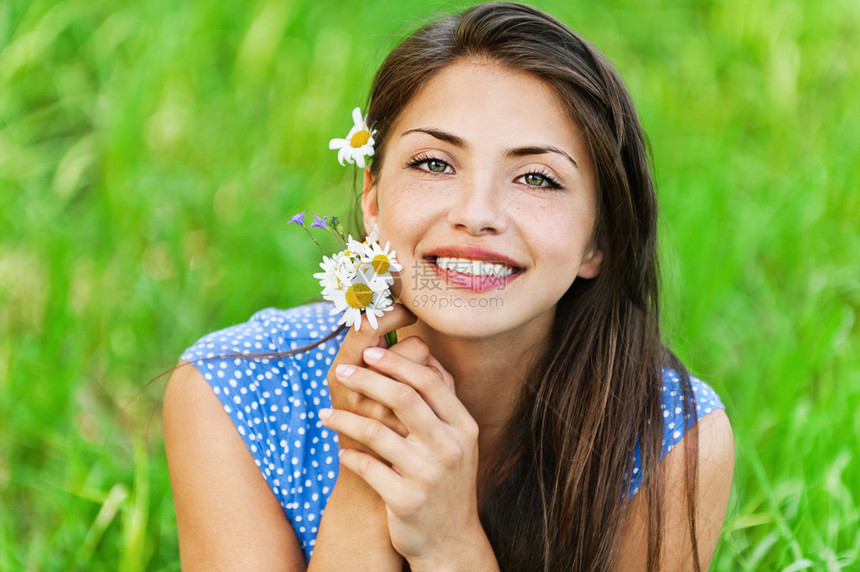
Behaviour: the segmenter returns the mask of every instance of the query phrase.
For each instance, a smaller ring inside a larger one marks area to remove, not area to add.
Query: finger
[[[347,411],[334,409],[323,412],[320,417],[323,424],[327,427],[337,432],[339,436],[344,436],[362,445],[389,463],[407,471],[416,469],[420,464],[415,459],[415,455],[404,438],[399,436],[380,422]]]
[[[439,371],[442,376],[443,381],[446,386],[453,392],[455,392],[454,380],[453,377],[444,367],[434,356],[428,354],[427,365],[435,368]]]
[[[338,366],[336,374],[340,383],[350,389],[378,402],[392,410],[409,432],[421,435],[427,435],[432,427],[440,422],[438,417],[415,389],[408,384],[393,379],[370,369],[348,365]],[[397,355],[397,358],[409,363],[418,368],[425,368],[403,358]]]
[[[434,356],[428,355],[428,366],[436,368],[440,372],[444,384],[455,396],[457,402],[461,407],[456,409],[457,414],[455,419],[450,419],[449,423],[458,428],[466,434],[471,436],[477,439],[478,427],[477,423],[470,413],[456,395],[456,391],[454,378]]]
[[[407,436],[407,431],[405,427],[389,408],[356,392],[344,392],[340,399],[335,399],[334,405],[339,408],[349,410],[364,416],[376,419],[382,422],[402,436]],[[429,355],[429,349],[426,343],[416,336],[411,336],[400,341],[389,349],[397,354],[423,365],[427,363],[427,359]]]
[[[438,418],[450,424],[459,424],[471,416],[452,390],[453,384],[445,381],[445,375],[451,376],[437,360],[435,366],[418,364],[382,348],[369,348],[364,353],[364,359],[374,370],[410,386],[415,390]],[[410,423],[402,417],[399,411],[394,409],[395,413],[411,431]],[[366,393],[359,388],[359,391],[377,400],[377,396]],[[390,403],[381,401],[390,407]]]
[[[420,338],[416,336],[410,336],[398,342],[389,348],[389,350],[420,365],[426,365],[429,354],[429,349],[426,343]]]
[[[395,304],[391,311],[386,312],[384,316],[378,319],[379,330],[374,330],[367,321],[366,315],[362,315],[363,325],[358,332],[350,327],[327,374],[327,381],[331,394],[332,403],[335,407],[353,410],[357,410],[361,405],[362,399],[358,396],[342,390],[334,374],[335,367],[342,364],[365,365],[362,358],[362,351],[368,347],[380,345],[384,345],[384,334],[395,329],[404,327],[414,322],[418,319],[402,305]],[[381,419],[386,419],[384,413],[378,412],[372,416]]]
[[[350,327],[342,343],[334,364],[345,363],[362,364],[362,352],[365,348],[375,346],[385,347],[384,335],[399,328],[405,327],[416,322],[417,318],[404,306],[400,304],[393,304],[392,310],[386,311],[382,317],[377,318],[378,328],[374,329],[370,324],[366,315],[362,313],[360,330],[356,331],[354,327]]]
[[[382,499],[387,506],[398,506],[403,503],[399,501],[405,487],[404,479],[395,470],[371,455],[349,448],[339,450],[341,466],[351,471],[363,479]]]
[[[362,416],[377,420],[396,432],[400,436],[404,437],[409,434],[407,429],[390,408],[358,392],[348,389],[344,385],[344,389],[350,394],[346,400],[350,406],[339,408],[347,410]]]

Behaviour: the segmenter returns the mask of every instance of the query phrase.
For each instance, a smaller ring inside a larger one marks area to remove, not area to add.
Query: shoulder
[[[258,311],[248,321],[203,336],[182,354],[181,359],[190,363],[198,370],[224,404],[225,410],[239,421],[245,416],[254,413],[272,397],[286,395],[301,401],[312,397],[307,386],[324,396],[328,393],[321,384],[345,334],[345,330],[326,341],[321,341],[338,331],[336,317],[330,314],[332,306],[328,301],[283,310],[271,308]],[[245,412],[233,413],[237,405],[245,408]],[[242,433],[242,422],[236,425]]]
[[[705,381],[689,375],[687,384],[677,371],[663,367],[660,388],[660,399],[662,414],[662,443],[661,458],[671,453],[689,431],[701,421],[709,417],[716,412],[724,412],[724,405],[715,391]],[[638,440],[634,450],[633,464],[629,496],[635,496],[640,489],[644,475],[650,472],[648,467],[644,467]]]
[[[327,372],[345,335],[345,330],[338,332],[336,318],[330,314],[332,305],[326,301],[285,310],[270,308],[257,312],[246,322],[205,335],[182,354],[181,359],[193,365],[218,398],[264,472],[285,468],[267,458],[278,451],[284,460],[289,460],[278,438],[284,433],[301,425],[318,423],[316,412],[330,403],[326,380]],[[269,439],[275,439],[277,447],[266,446]]]
[[[320,340],[337,329],[337,317],[331,315],[332,305],[326,301],[287,309],[268,308],[257,312],[246,322],[216,331],[203,336],[183,353],[182,359],[191,362],[202,359],[209,359],[228,354],[255,354],[291,351]]]
[[[721,399],[709,384],[695,376],[689,375],[689,386],[685,387],[682,377],[677,371],[664,367],[661,391],[661,405],[664,420],[663,431],[663,455],[668,454],[690,429],[700,420],[716,411],[720,411],[725,409]]]

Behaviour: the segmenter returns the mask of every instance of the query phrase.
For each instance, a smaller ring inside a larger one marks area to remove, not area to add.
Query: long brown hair
[[[493,2],[427,24],[412,33],[389,54],[375,76],[368,103],[368,122],[376,131],[376,154],[370,166],[371,175],[378,178],[391,128],[406,105],[439,71],[453,63],[469,59],[487,60],[514,70],[533,74],[550,86],[584,136],[596,174],[598,220],[595,239],[605,255],[599,275],[592,279],[577,279],[558,303],[550,345],[531,370],[516,413],[506,428],[504,458],[496,459],[481,505],[481,519],[503,570],[604,570],[613,566],[631,489],[633,452],[638,443],[645,477],[640,495],[646,495],[648,515],[648,570],[659,568],[662,527],[663,485],[658,468],[662,449],[661,387],[663,366],[677,370],[681,379],[685,417],[696,422],[689,377],[681,362],[660,342],[658,297],[659,275],[656,251],[657,201],[649,169],[647,144],[631,99],[615,69],[597,49],[555,19],[534,8],[517,3]],[[687,509],[696,570],[700,568],[695,537],[695,430],[687,438]]]

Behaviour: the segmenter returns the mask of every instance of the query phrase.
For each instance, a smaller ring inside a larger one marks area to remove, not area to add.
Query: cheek
[[[396,254],[396,258],[402,269],[395,277],[393,291],[398,301],[409,307],[413,300],[429,277],[425,276],[426,269],[416,258],[416,252],[432,221],[432,216],[420,198],[427,195],[419,188],[403,185],[393,185],[384,189],[379,198],[379,219],[382,242],[388,241]]]
[[[538,222],[525,231],[537,250],[542,253],[546,262],[555,266],[558,272],[570,273],[571,281],[577,272],[585,251],[588,247],[593,225],[592,217],[584,216],[580,212],[566,213],[560,217],[561,209],[557,209],[553,212],[546,213]]]
[[[381,193],[379,199],[379,213],[383,226],[383,231],[387,234],[400,237],[424,234],[418,231],[423,228],[440,213],[434,211],[434,206],[439,207],[440,201],[427,200],[432,195],[429,185],[419,183],[417,184],[396,184]],[[408,220],[408,224],[403,223]]]

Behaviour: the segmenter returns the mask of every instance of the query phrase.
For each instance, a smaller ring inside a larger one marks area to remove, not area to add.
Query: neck
[[[479,449],[484,453],[488,452],[498,434],[511,418],[530,373],[529,369],[537,352],[546,345],[551,325],[546,320],[530,325],[525,331],[519,330],[486,338],[469,338],[453,337],[434,330],[420,320],[412,325],[397,332],[401,339],[414,335],[419,337],[428,344],[430,352],[453,377],[456,395],[479,425]]]

